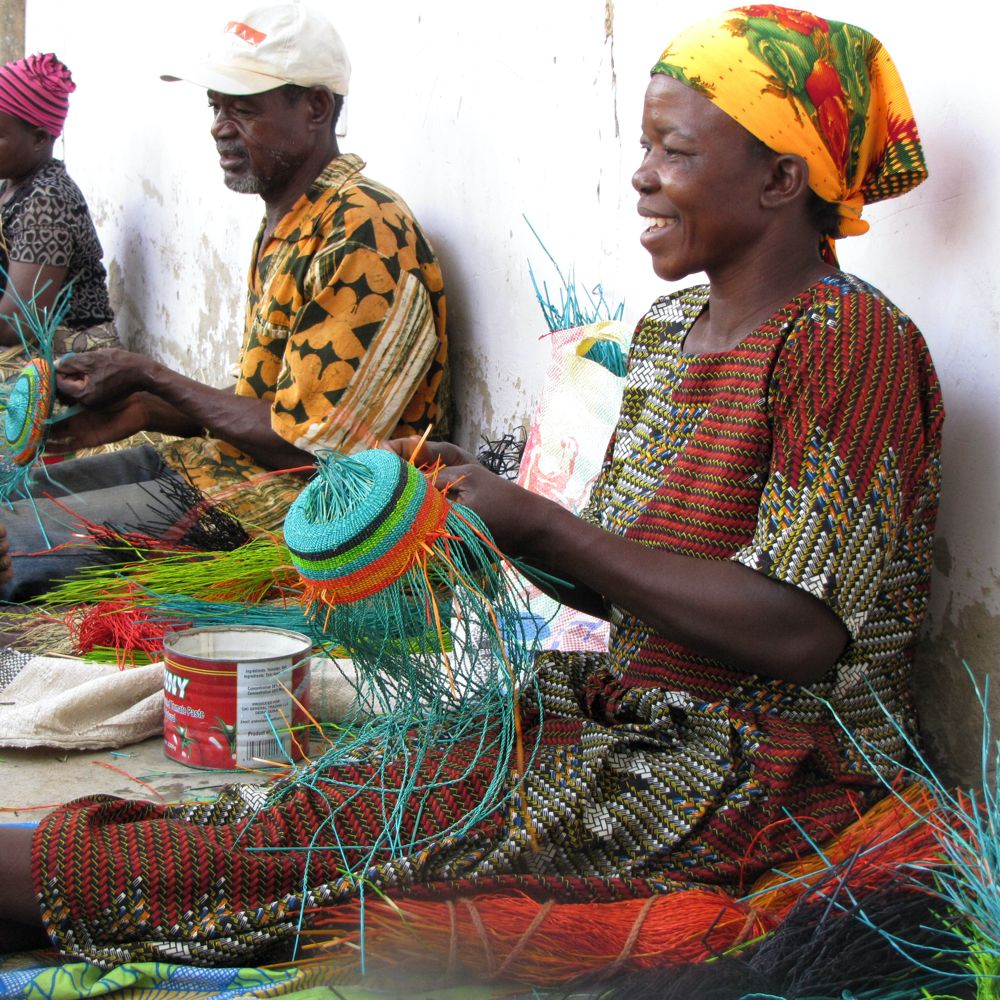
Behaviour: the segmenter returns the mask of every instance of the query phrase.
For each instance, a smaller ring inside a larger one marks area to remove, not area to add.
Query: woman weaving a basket
[[[436,481],[483,518],[501,549],[570,582],[564,599],[613,623],[608,654],[542,654],[537,663],[543,709],[539,742],[519,788],[519,807],[497,811],[462,838],[445,838],[367,875],[386,894],[454,895],[475,880],[475,891],[526,891],[539,898],[603,901],[646,896],[697,883],[736,888],[791,857],[803,842],[795,822],[822,840],[848,824],[883,788],[870,760],[905,755],[903,737],[915,727],[908,694],[913,643],[926,606],[937,488],[942,401],[925,343],[911,321],[877,290],[836,268],[832,238],[863,233],[862,204],[906,192],[926,176],[915,124],[893,65],[880,43],[858,28],[773,6],[733,10],[680,34],[654,67],[642,110],[641,164],[633,178],[654,272],[668,282],[704,271],[709,283],[660,297],[637,326],[619,423],[584,520],[495,476],[449,445],[423,446],[446,465]],[[200,963],[255,959],[297,931],[298,894],[307,882],[314,900],[336,902],[356,891],[338,887],[339,854],[285,852],[251,851],[233,798],[227,807],[168,807],[88,799],[60,809],[32,837],[0,830],[0,917],[46,933],[68,952],[110,961],[184,954]],[[311,786],[265,811],[268,845],[296,847],[327,811]],[[476,795],[483,762],[415,821],[426,835],[454,802]],[[352,843],[365,836],[366,816],[348,806]],[[846,731],[872,749],[866,760]]]
[[[0,65],[0,221],[0,375],[7,377],[25,366],[24,339],[31,343],[31,332],[21,313],[29,302],[38,313],[54,307],[60,291],[69,287],[66,313],[56,333],[54,347],[56,354],[118,345],[118,339],[108,295],[102,248],[83,194],[67,173],[64,164],[53,156],[54,142],[61,134],[68,111],[68,97],[76,88],[68,68],[51,53],[34,55]]]

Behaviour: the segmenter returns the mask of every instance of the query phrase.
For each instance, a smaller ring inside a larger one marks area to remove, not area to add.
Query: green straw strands
[[[109,599],[138,599],[137,591],[147,594],[150,604],[155,604],[159,595],[171,595],[172,599],[193,598],[206,602],[244,602],[253,604],[289,590],[297,592],[297,575],[291,565],[287,548],[274,536],[262,535],[231,551],[157,551],[148,559],[140,549],[135,549],[135,558],[111,565],[101,564],[84,567],[74,576],[48,591],[40,601],[49,609]]]
[[[318,472],[288,512],[284,536],[303,585],[303,599],[326,634],[352,656],[364,710],[333,734],[323,755],[298,769],[286,787],[289,795],[306,786],[329,800],[329,822],[308,849],[336,851],[346,878],[362,881],[370,866],[409,856],[451,835],[460,835],[497,809],[517,786],[510,769],[523,774],[528,752],[522,744],[517,700],[533,683],[534,644],[521,636],[520,623],[526,604],[502,571],[502,560],[479,517],[435,489],[421,471],[389,451],[375,450],[348,457],[330,454],[319,457]],[[357,844],[356,822],[336,823],[341,807],[357,808],[362,801],[366,832]],[[450,802],[443,816],[429,803],[444,790]],[[425,825],[418,820],[425,811],[434,821]]]
[[[529,260],[529,273],[535,293],[551,332],[582,326],[601,321],[622,319],[624,312],[624,301],[612,308],[601,285],[594,286],[592,292],[584,289],[585,301],[581,301],[574,275],[572,270],[567,278],[526,216],[522,217],[554,267],[561,283],[558,306],[554,303],[547,284],[544,280],[540,288]]]

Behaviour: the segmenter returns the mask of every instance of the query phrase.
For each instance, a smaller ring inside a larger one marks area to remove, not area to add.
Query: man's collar
[[[363,160],[355,154],[340,154],[325,166],[307,190],[281,219],[275,229],[273,238],[285,239],[296,231],[299,237],[308,235],[321,220],[311,211],[311,206],[322,196],[339,191],[343,186],[360,174],[365,165]]]

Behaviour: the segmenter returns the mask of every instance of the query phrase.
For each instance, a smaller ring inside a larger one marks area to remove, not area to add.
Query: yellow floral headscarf
[[[736,8],[684,30],[667,48],[651,72],[669,75],[702,94],[775,152],[802,155],[810,169],[810,187],[822,198],[839,206],[841,236],[861,235],[870,227],[861,218],[862,205],[907,192],[928,176],[914,117],[899,75],[885,48],[870,33],[853,25],[825,19],[809,12],[768,5],[756,5]]]

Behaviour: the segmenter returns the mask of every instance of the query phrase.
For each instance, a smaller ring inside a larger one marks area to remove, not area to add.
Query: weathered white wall
[[[447,271],[461,442],[510,429],[530,412],[545,362],[544,327],[525,264],[554,279],[521,214],[528,216],[563,269],[574,267],[581,286],[598,283],[627,303],[626,317],[633,322],[661,288],[640,247],[629,176],[637,161],[639,112],[648,69],[677,27],[722,6],[713,0],[617,0],[510,0],[500,6],[447,0],[374,0],[366,5],[314,0],[342,30],[355,66],[345,148],[365,156],[371,174],[402,191],[434,241]],[[821,5],[819,12],[862,23],[886,42],[908,86],[930,163],[932,178],[915,193],[867,211],[872,233],[841,244],[841,263],[879,286],[914,316],[931,345],[944,384],[949,412],[933,616],[918,678],[931,743],[970,775],[978,756],[979,722],[960,663],[964,658],[977,674],[1000,673],[1000,539],[997,497],[1000,427],[997,258],[1000,254],[1000,132],[992,127],[1000,91],[993,68],[1000,14],[971,0],[952,0],[947,18],[924,16],[909,2],[842,0]],[[161,4],[114,0],[27,0],[27,51],[54,50],[70,65],[78,82],[62,152],[91,204],[106,249],[115,304],[135,347],[156,353],[191,374],[220,385],[239,347],[242,285],[260,203],[224,189],[208,130],[204,93],[186,84],[163,84],[157,74],[171,70],[170,45],[188,44],[194,24],[227,20],[238,6],[211,0],[176,0]]]

